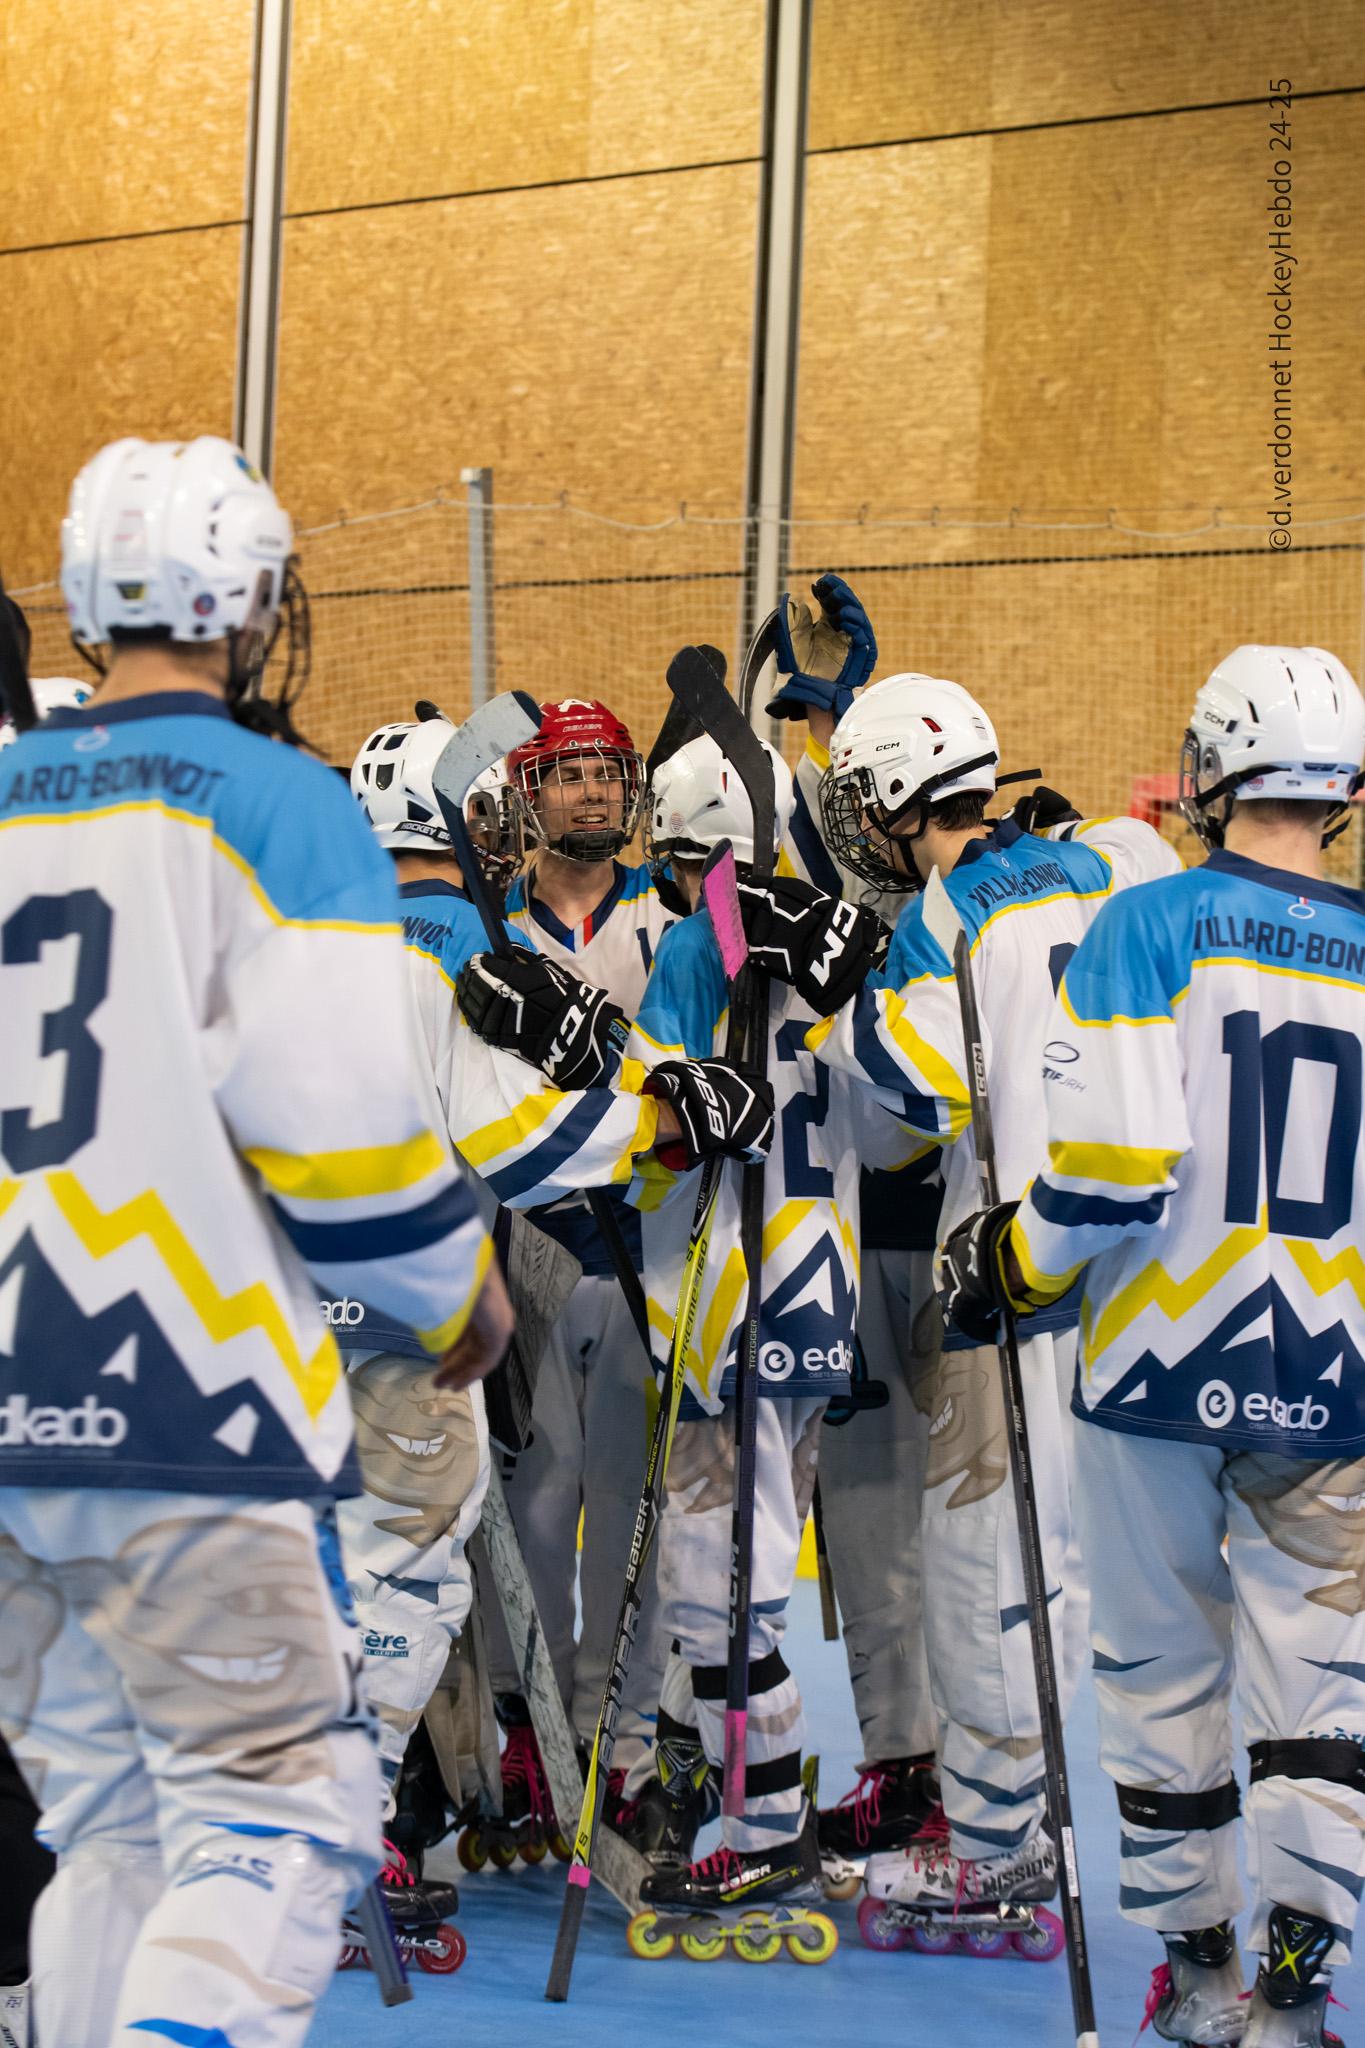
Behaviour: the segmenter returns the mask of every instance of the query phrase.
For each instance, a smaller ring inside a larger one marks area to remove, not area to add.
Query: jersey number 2
[[[829,1111],[829,1070],[813,1058],[815,1094],[798,1092],[782,1108],[783,1150],[787,1194],[799,1198],[830,1198],[834,1193],[834,1180],[829,1169],[810,1162],[807,1133],[823,1126]],[[781,1024],[775,1036],[779,1061],[797,1063],[799,1055],[805,1055],[805,1033],[809,1027],[794,1019]]]
[[[1296,1021],[1285,1022],[1261,1037],[1259,1014],[1247,1009],[1224,1017],[1223,1050],[1231,1062],[1230,1109],[1225,1215],[1228,1222],[1256,1224],[1259,1214],[1263,1125],[1269,1229],[1278,1234],[1311,1239],[1328,1239],[1351,1221],[1355,1162],[1361,1127],[1362,1059],[1360,1039],[1350,1031]],[[1332,1094],[1321,1183],[1320,1201],[1284,1197],[1278,1192],[1295,1068],[1300,1061],[1332,1069]]]
[[[8,1107],[0,1117],[0,1152],[19,1174],[62,1164],[94,1135],[103,1049],[87,1028],[88,1019],[104,1000],[108,990],[112,911],[96,890],[83,889],[60,896],[32,896],[0,927],[0,967],[37,964],[44,945],[74,936],[78,942],[72,1000],[41,1017],[40,1056],[66,1055],[60,1115],[54,1120],[34,1125],[30,1107]]]

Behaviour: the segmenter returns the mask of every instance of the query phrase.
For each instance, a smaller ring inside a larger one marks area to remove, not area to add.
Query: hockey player
[[[606,1681],[648,1433],[646,1358],[596,1225],[581,1194],[534,1213],[533,1220],[578,1258],[584,1272],[541,1360],[533,1416],[534,1437],[508,1485],[508,1495],[567,1711],[581,1742],[591,1743]],[[540,954],[601,991],[626,1018],[636,1015],[656,948],[675,915],[663,905],[648,867],[620,859],[638,829],[644,763],[626,726],[601,702],[570,699],[543,705],[541,730],[508,758],[508,780],[523,813],[530,861],[506,899],[508,920]],[[626,1773],[648,1751],[665,1650],[651,1566],[622,1709],[607,1814],[614,1821]],[[512,1721],[503,1769],[537,1776],[541,1765],[516,1695],[518,1681],[500,1628],[494,1630],[494,1684]],[[619,1200],[614,1213],[638,1273],[641,1259],[639,1214]],[[575,1644],[575,1576],[582,1624]]]
[[[997,740],[986,714],[957,684],[906,674],[869,686],[836,727],[824,800],[826,831],[839,860],[874,884],[911,893],[938,866],[972,938],[993,1090],[1001,1185],[1020,1191],[1043,1117],[1040,1071],[1054,981],[1100,904],[1114,888],[1178,867],[1177,857],[1148,827],[1130,819],[1061,828],[1061,841],[1039,839],[1013,820],[992,831],[983,816],[996,782]],[[936,1377],[922,1529],[926,1635],[933,1694],[946,1720],[939,1757],[951,1840],[872,1857],[865,1872],[869,1894],[951,1915],[968,1898],[984,1918],[968,1935],[993,1940],[996,1902],[1045,1900],[1056,1887],[1056,1851],[1044,1828],[1038,1711],[1008,1468],[997,1358],[961,1330],[948,1330]],[[834,1072],[859,1079],[895,1115],[946,1146],[943,1231],[971,1209],[976,1182],[961,1022],[951,967],[926,930],[912,893],[885,964],[841,1007],[834,989],[820,1005],[832,1012],[807,1041]],[[1083,1603],[1071,1535],[1063,1419],[1074,1341],[1075,1305],[1063,1302],[1025,1348],[1023,1361],[1053,1622],[1068,1699],[1083,1646]],[[799,897],[790,884],[742,891],[749,942],[758,959],[812,997],[864,944],[850,908]]]
[[[815,1014],[794,991],[776,989],[770,1019],[769,1074],[777,1093],[779,1133],[766,1169],[749,1686],[749,1751],[744,1818],[724,1820],[722,1849],[702,1862],[661,1867],[642,1889],[642,1900],[661,1917],[712,1916],[742,1899],[747,1910],[791,1903],[817,1958],[834,1946],[829,1922],[810,1918],[802,1902],[818,1893],[820,1863],[814,1820],[801,1783],[802,1718],[799,1689],[780,1651],[802,1530],[813,1491],[820,1419],[830,1398],[848,1394],[856,1304],[859,1160],[887,1163],[904,1156],[908,1139],[888,1118],[867,1114],[862,1091],[822,1073],[802,1043]],[[670,1782],[699,1791],[701,1771],[686,1766],[687,1720],[714,1774],[722,1763],[734,1453],[733,1380],[744,1301],[737,1180],[722,1186],[697,1312],[698,1341],[688,1360],[687,1394],[673,1449],[660,1534],[660,1580],[666,1626],[675,1640],[660,1709],[660,1739],[675,1746]],[[691,741],[657,770],[650,800],[652,855],[667,862],[695,905],[705,855],[727,837],[742,868],[752,859],[753,824],[746,794],[712,739]],[[729,999],[710,919],[694,915],[664,937],[627,1052],[647,1065],[685,1053],[701,1057],[720,1042]],[[643,1207],[650,1307],[662,1364],[677,1296],[695,1187],[692,1177],[661,1191],[651,1163],[636,1192]],[[775,754],[778,839],[790,823],[793,800],[790,773]],[[646,1923],[634,1936],[647,1946],[652,1932]],[[757,1954],[777,1952],[764,1937]]]
[[[1163,1934],[1168,1960],[1155,1974],[1147,2011],[1164,2039],[1250,2048],[1321,2048],[1332,1968],[1348,1959],[1365,1868],[1365,1731],[1358,1691],[1365,1664],[1365,1376],[1365,1302],[1358,1249],[1365,1198],[1361,1129],[1365,980],[1365,895],[1325,880],[1322,853],[1365,762],[1365,703],[1342,662],[1322,649],[1248,645],[1227,656],[1198,693],[1184,744],[1182,809],[1211,854],[1205,865],[1124,896],[1107,907],[1067,968],[1051,1023],[1046,1135],[1026,1197],[964,1223],[945,1248],[945,1283],[970,1318],[1004,1299],[1039,1313],[1084,1272],[1081,1373],[1075,1387],[1077,1502],[1088,1556],[1103,1765],[1116,1781],[1125,1857],[1121,1911]],[[1261,1959],[1251,2001],[1245,2001],[1232,1921],[1239,1910],[1231,1706],[1235,1685],[1249,1751],[1250,1946]]]
[[[827,1412],[820,1447],[820,1503],[864,1753],[853,1792],[820,1812],[819,1831],[827,1883],[834,1896],[854,1889],[869,1853],[911,1842],[941,1815],[935,1766],[939,1724],[931,1696],[924,1644],[920,1522],[929,1439],[930,1384],[937,1365],[941,1320],[934,1294],[932,1260],[942,1188],[935,1147],[899,1171],[863,1171],[860,1193],[861,1245],[858,1340],[868,1374],[882,1389],[884,1406],[862,1406],[871,1396],[855,1386],[853,1406]],[[805,745],[794,775],[795,805],[779,866],[827,893],[864,906],[893,927],[905,899],[838,864],[824,843],[819,796],[834,728],[876,666],[876,645],[870,621],[852,589],[838,576],[824,575],[811,588],[820,612],[788,597],[781,606],[776,665],[782,685],[767,707],[770,716],[806,723]]]
[[[289,519],[240,450],[209,437],[185,444],[112,443],[77,477],[63,534],[63,593],[78,642],[109,651],[106,681],[90,706],[55,713],[0,756],[0,1622],[4,1732],[42,1807],[41,1837],[60,1857],[33,1922],[37,2034],[52,2048],[100,2048],[113,2038],[300,2044],[336,1961],[340,1911],[379,1865],[379,1775],[335,1534],[334,1498],[355,1486],[350,1407],[332,1333],[318,1322],[317,1293],[358,1293],[421,1332],[442,1383],[463,1385],[493,1366],[511,1333],[507,1299],[413,1053],[392,875],[332,774],[288,744],[295,663],[275,699],[262,692],[262,662],[284,615],[296,618]]]

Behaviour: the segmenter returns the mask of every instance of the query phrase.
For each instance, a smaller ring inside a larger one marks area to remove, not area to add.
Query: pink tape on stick
[[[717,940],[727,981],[733,983],[747,961],[748,947],[744,932],[737,891],[737,877],[733,848],[726,840],[712,852],[703,871],[702,894]]]

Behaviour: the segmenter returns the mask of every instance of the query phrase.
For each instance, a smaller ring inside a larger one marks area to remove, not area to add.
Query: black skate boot
[[[506,1738],[500,1759],[502,1815],[480,1814],[470,1819],[456,1845],[462,1866],[476,1872],[490,1862],[498,1869],[508,1870],[519,1855],[526,1864],[540,1864],[551,1849],[560,1860],[568,1860],[571,1853],[558,1825],[541,1754],[527,1703],[519,1694],[505,1694],[495,1697],[495,1713]]]
[[[454,1884],[422,1878],[390,1841],[384,1844],[388,1860],[379,1877],[403,1962],[432,1974],[449,1974],[459,1969],[467,1955],[467,1941],[457,1928],[447,1923],[458,1909],[458,1892]],[[342,1923],[342,1948],[338,1967],[369,1966],[371,1961],[365,1933],[353,1914],[346,1914]]]
[[[859,1765],[856,1786],[835,1805],[818,1812],[818,1833],[826,1896],[835,1899],[853,1898],[859,1887],[869,1854],[904,1848],[933,1824],[942,1811],[933,1752],[926,1754]]]
[[[449,1834],[457,1819],[425,1721],[420,1718],[409,1740],[395,1789],[395,1810],[387,1825],[389,1838],[421,1874],[423,1855]]]
[[[1325,2012],[1330,2001],[1330,1974],[1323,1965],[1335,1939],[1332,1927],[1321,1918],[1276,1904],[1269,1913],[1268,1952],[1261,1962],[1247,2010],[1241,2048],[1342,2048],[1341,2039],[1325,2027]]]
[[[651,1959],[668,1955],[679,1938],[685,1955],[706,1962],[722,1955],[728,1941],[741,1961],[764,1963],[775,1959],[785,1944],[794,1961],[822,1963],[834,1952],[839,1939],[833,1922],[810,1905],[821,1897],[821,1870],[814,1809],[807,1804],[802,1829],[792,1842],[743,1852],[723,1847],[699,1863],[658,1867],[641,1885],[642,1911],[629,1923],[628,1940],[635,1955]]]
[[[618,1831],[656,1867],[690,1865],[697,1834],[719,1811],[719,1799],[707,1759],[693,1732],[676,1724],[678,1732],[655,1737],[655,1773],[646,1782],[638,1796],[618,1810]]]
[[[1153,1971],[1139,2034],[1151,2025],[1158,2036],[1188,2048],[1229,2048],[1240,2041],[1248,2018],[1242,1970],[1233,1923],[1226,1921],[1202,1930],[1163,1934],[1168,1960]]]

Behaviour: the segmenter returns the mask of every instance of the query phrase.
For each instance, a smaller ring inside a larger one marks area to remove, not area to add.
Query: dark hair
[[[982,791],[955,792],[929,807],[927,821],[941,829],[950,831],[967,829],[984,824],[984,816],[989,794]]]

